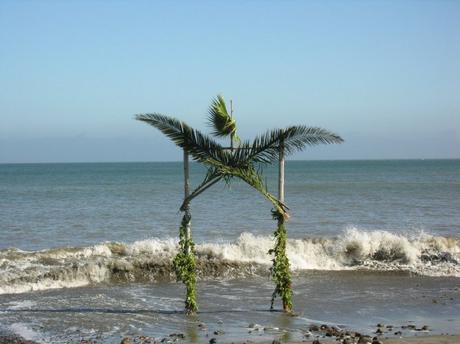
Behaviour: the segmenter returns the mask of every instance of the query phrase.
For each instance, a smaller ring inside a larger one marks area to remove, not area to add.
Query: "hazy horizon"
[[[133,119],[136,113],[158,112],[174,116],[205,132],[209,131],[206,125],[206,112],[211,99],[219,93],[234,101],[235,116],[242,139],[249,139],[269,129],[297,124],[322,127],[342,135],[345,144],[313,147],[291,157],[296,160],[460,159],[460,44],[460,2],[451,1],[291,2],[236,1],[229,3],[200,2],[174,4],[166,2],[58,2],[54,1],[22,2],[5,0],[0,6],[0,163],[179,161],[182,153],[158,131]]]
[[[149,163],[182,163],[182,160],[166,160],[144,161],[138,161],[132,160],[134,161],[53,161],[31,162],[0,162],[0,165],[19,165],[52,164],[134,164],[138,163],[140,164]],[[405,158],[383,159],[293,159],[287,158],[285,162],[339,162],[341,161],[346,162],[350,162],[357,161],[355,162],[378,161],[424,161],[422,160],[431,161],[451,161],[460,160],[460,158]],[[201,164],[197,161],[191,160],[190,163]],[[267,164],[267,166],[275,166],[272,164]]]

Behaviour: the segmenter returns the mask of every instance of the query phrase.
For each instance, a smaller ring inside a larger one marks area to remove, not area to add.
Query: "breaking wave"
[[[109,242],[82,248],[60,248],[38,251],[25,251],[13,249],[0,250],[0,294],[19,293],[48,289],[77,287],[97,283],[134,282],[173,280],[172,260],[177,252],[178,246],[177,240],[148,239],[129,244],[123,243]],[[303,270],[325,270],[404,271],[427,276],[451,276],[460,277],[460,239],[429,235],[423,232],[406,235],[383,231],[366,231],[350,228],[338,236],[300,239],[289,239],[287,248],[292,270],[299,273]],[[273,237],[242,233],[236,241],[231,243],[205,243],[196,245],[198,271],[200,278],[233,278],[251,275],[268,275],[272,257],[267,253],[273,246]]]

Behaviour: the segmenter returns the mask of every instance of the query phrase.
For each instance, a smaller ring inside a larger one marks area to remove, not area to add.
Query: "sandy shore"
[[[435,336],[418,336],[387,339],[383,338],[379,340],[384,344],[460,344],[460,335],[437,335]],[[232,344],[247,344],[254,343],[263,344],[288,343],[292,344],[311,343],[318,343],[313,339],[301,341],[281,341],[279,342],[274,340],[270,341],[255,342],[251,339],[241,342],[224,342],[216,341],[216,343]],[[26,340],[16,335],[0,335],[0,344],[38,344],[37,342]],[[329,344],[332,343],[342,343],[334,339],[319,339],[319,343]],[[161,340],[149,342],[150,343],[161,343]],[[188,343],[187,340],[177,342],[180,343]],[[137,341],[131,341],[131,343],[135,343]],[[103,339],[101,343],[104,343]]]
[[[387,339],[383,338],[379,339],[383,344],[460,344],[460,335],[436,335],[432,336],[417,336],[397,338],[391,338]],[[279,342],[275,341],[271,341],[257,342],[257,344],[272,344],[276,343],[297,344],[306,344],[317,343],[313,338],[308,340],[300,341],[286,341],[288,342],[281,341]],[[334,339],[326,339],[322,338],[318,339],[320,344],[343,343]],[[232,342],[235,344],[245,344],[256,343],[248,339],[248,341],[238,342]],[[231,342],[224,344],[230,344]]]
[[[441,336],[429,336],[419,337],[421,336],[413,337],[400,338],[390,339],[384,340],[384,343],[389,344],[413,344],[417,343],[424,344],[456,344],[460,343],[460,335],[445,335]]]
[[[17,335],[13,334],[0,334],[0,344],[37,344],[36,342],[27,340]]]

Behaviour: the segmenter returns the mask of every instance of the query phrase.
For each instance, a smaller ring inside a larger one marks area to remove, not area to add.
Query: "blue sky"
[[[304,124],[324,127],[340,134],[346,141],[343,145],[316,147],[294,155],[298,159],[460,158],[460,1],[144,1],[4,1],[0,2],[0,162],[136,161],[179,160],[182,154],[158,132],[132,118],[135,113],[160,112],[178,117],[206,132],[206,111],[212,97],[219,93],[234,101],[240,136],[249,138],[268,129],[295,124]]]

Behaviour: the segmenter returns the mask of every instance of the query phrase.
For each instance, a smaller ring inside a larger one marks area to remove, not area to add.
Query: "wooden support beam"
[[[189,167],[189,156],[188,152],[185,148],[183,151],[183,157],[184,179],[184,200],[187,200],[190,194],[190,188]],[[189,220],[186,226],[186,235],[187,243],[191,238],[191,220]],[[187,202],[184,208],[185,211],[187,215],[190,215],[190,206],[188,201],[185,202]],[[186,248],[188,255],[190,252],[190,248],[188,245]]]
[[[284,141],[280,139],[280,144],[278,148],[279,150],[279,170],[278,191],[278,197],[280,202],[284,203],[285,194],[284,189],[284,182],[285,176],[284,178],[285,172],[284,170],[285,166],[284,145]]]

